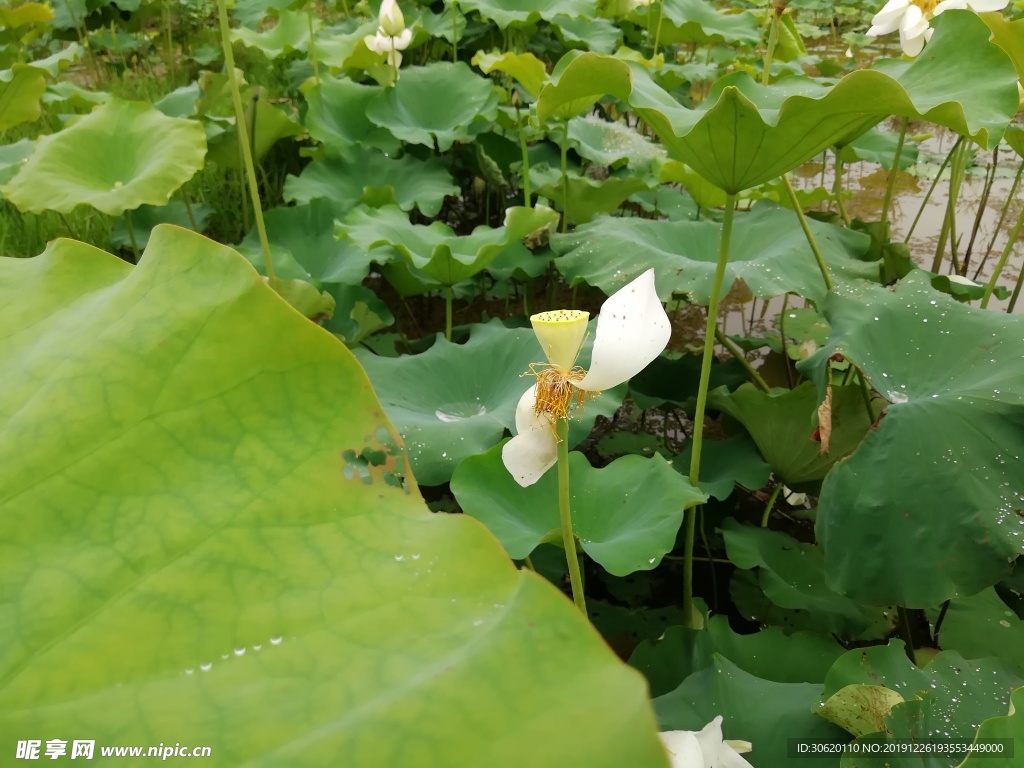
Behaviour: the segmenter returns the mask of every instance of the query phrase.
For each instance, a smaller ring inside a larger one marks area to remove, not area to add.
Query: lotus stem
[[[906,644],[906,652],[912,662],[917,666],[917,661],[910,625],[909,616],[906,608],[902,606],[897,606],[900,622],[900,632]]]
[[[787,337],[785,331],[785,318],[788,311],[788,304],[790,293],[786,292],[784,295],[782,307],[779,316],[779,329],[782,345],[782,361],[786,371],[787,381],[791,390],[795,385],[792,369],[790,362],[787,346]]]
[[[526,126],[529,120],[529,114],[527,114],[526,122],[519,122],[519,112],[517,107],[517,123],[519,123],[519,140],[522,157],[522,168],[521,172],[524,198],[524,207],[531,208],[531,194],[529,176],[529,162],[528,147],[525,132]]]
[[[561,158],[560,156],[562,191],[562,211],[561,232],[566,232],[568,228],[568,186],[567,163],[568,135],[568,121],[564,121],[564,129],[560,146]]]
[[[179,190],[182,200],[185,206],[186,212],[193,230],[194,232],[199,232],[199,228],[192,209],[188,194],[186,192],[183,186]]]
[[[1022,175],[1024,172],[1024,161],[1022,161],[1019,166],[1006,199],[1001,209],[999,218],[994,228],[992,237],[989,243],[984,256],[979,263],[972,278],[976,281],[984,267],[991,253],[998,235],[1001,230],[1011,203],[1016,199],[1015,194],[1020,183]]]
[[[773,3],[770,3],[768,9],[771,16],[771,22],[765,57],[764,58],[761,76],[761,84],[765,86],[769,85],[771,66],[778,38],[779,28],[779,17],[775,10]]]
[[[717,262],[709,299],[701,372],[695,409],[689,481],[694,488],[698,487],[705,413],[709,386],[719,303],[728,259],[736,204],[736,193],[727,193]],[[685,510],[684,517],[685,534],[683,574],[683,612],[687,625],[691,622],[693,605],[693,587],[692,568],[696,515],[699,509],[695,506]]]
[[[457,3],[453,1],[450,7],[451,9],[453,22],[452,33],[452,61],[456,62],[458,58],[457,33]]]
[[[319,71],[319,66],[315,44],[315,35],[313,15],[312,11],[307,11],[307,16],[309,36],[309,40],[308,49],[311,63],[313,68],[315,83],[319,86],[321,82]]]
[[[990,300],[1002,271],[1006,264],[1024,225],[1024,208],[1022,208],[1015,224],[1009,235],[1006,245],[994,270],[986,286],[984,294],[981,301],[981,307],[986,309]]]
[[[834,286],[821,252],[817,244],[791,182],[787,174],[783,174],[782,178],[792,204],[817,263],[827,290],[831,291]]]
[[[576,541],[571,519],[569,473],[568,421],[560,418],[557,423],[558,444],[557,449],[557,465],[560,519],[562,536],[570,579],[571,588],[574,602],[577,608],[587,616],[581,571],[576,549]]]
[[[124,212],[129,238],[135,258],[135,263],[138,264],[140,259],[140,253],[134,230],[130,211],[126,209]]]
[[[964,165],[969,147],[965,142],[960,145],[959,150],[955,153],[951,162],[950,190],[947,199],[946,212],[938,243],[931,267],[932,272],[938,273],[944,253],[947,239],[952,239],[953,258],[955,261],[955,213],[959,190],[963,177]]]
[[[928,202],[944,171],[950,163],[953,156],[965,138],[961,135],[953,146],[941,165],[938,172],[932,181],[926,194],[907,234],[904,239],[904,243],[909,242]]]
[[[851,221],[843,200],[843,162],[840,156],[840,152],[837,148],[834,152],[835,156],[835,164],[833,188],[833,195],[836,201],[837,207],[842,220],[845,226],[850,227]]]
[[[759,388],[766,393],[770,393],[770,388],[758,372],[750,363],[746,358],[742,350],[734,344],[730,338],[723,333],[717,326],[715,329],[715,338],[740,364]]]
[[[767,528],[770,514],[773,509],[778,496],[783,486],[782,482],[777,482],[770,496],[763,513],[761,521],[761,528]]]
[[[445,339],[450,342],[452,337],[452,316],[453,290],[450,286],[445,288],[444,292],[445,306]]]
[[[903,119],[893,160],[893,164],[888,177],[881,215],[882,231],[884,236],[888,239],[887,231],[889,220],[889,211],[894,193],[896,180],[899,169],[899,164],[909,123],[909,118],[904,117]]]
[[[1017,300],[1021,292],[1022,286],[1024,283],[1024,270],[1022,270],[1017,281],[1007,309],[1007,314],[1012,314],[1016,305]]]
[[[236,119],[236,129],[238,133],[238,141],[243,160],[263,257],[266,275],[272,282],[275,277],[267,234],[261,208],[258,185],[241,96],[235,70],[233,52],[229,31],[229,23],[227,15],[226,0],[218,0],[219,22],[227,76],[230,86]]]

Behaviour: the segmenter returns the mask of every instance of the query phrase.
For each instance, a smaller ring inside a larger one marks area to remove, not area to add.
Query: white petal
[[[557,442],[550,419],[545,415],[538,416],[534,410],[536,399],[536,384],[524,393],[517,406],[515,417],[517,435],[504,445],[502,451],[502,462],[520,486],[526,487],[536,483],[545,472],[557,462]]]
[[[897,30],[909,4],[909,0],[891,0],[872,18],[872,26],[867,33],[870,36],[877,36],[887,34]]]
[[[663,351],[671,335],[671,328],[668,317],[656,293],[654,270],[650,269],[611,296],[603,305],[599,316],[589,373],[577,384],[580,388],[588,390],[605,390],[624,382],[641,371]]]
[[[968,0],[967,5],[974,11],[979,13],[984,12],[992,12],[1001,10],[1008,5],[1008,0]]]
[[[658,733],[669,755],[671,768],[703,768],[704,762],[700,745],[694,733],[690,731],[679,730]]]
[[[385,34],[392,36],[398,35],[405,29],[405,25],[403,15],[395,0],[383,0],[380,7],[378,20],[381,28]]]
[[[393,45],[396,50],[405,50],[408,46],[412,39],[412,31],[409,29],[405,29],[397,36],[392,39]]]
[[[365,36],[363,39],[368,49],[376,53],[381,54],[389,52],[391,47],[389,38],[378,33],[379,34]]]
[[[710,768],[718,768],[721,754],[723,750],[723,740],[721,728],[723,717],[718,715],[699,732],[694,735],[701,747],[704,765]]]
[[[926,39],[924,35],[920,35],[911,37],[906,36],[901,30],[900,36],[901,46],[904,53],[910,57],[916,57],[923,49]]]
[[[718,768],[754,768],[745,758],[740,755],[739,751],[735,749],[729,741],[725,741],[720,752]],[[745,749],[742,751],[750,751],[750,749]],[[749,745],[748,741],[743,743]]]
[[[942,2],[938,3],[933,11],[932,15],[937,16],[948,10],[962,10],[968,8],[968,2],[965,0],[942,0]],[[1000,2],[1002,0],[996,0]]]

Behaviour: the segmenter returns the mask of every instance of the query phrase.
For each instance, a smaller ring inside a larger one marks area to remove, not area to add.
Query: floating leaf
[[[532,329],[511,330],[493,323],[472,326],[469,340],[464,344],[452,344],[439,337],[430,349],[418,355],[390,358],[380,357],[358,350],[357,356],[367,372],[390,418],[403,437],[415,477],[422,485],[436,485],[449,481],[456,466],[466,457],[482,453],[500,441],[506,429],[513,430],[516,404],[531,383],[522,374],[543,355]],[[586,406],[582,419],[570,422],[570,446],[574,446],[589,434],[598,415],[610,417],[622,402],[625,386],[607,391]],[[581,354],[580,365],[586,362],[593,342],[589,339]]]
[[[573,451],[569,456],[573,529],[584,552],[616,577],[654,568],[674,547],[684,510],[707,499],[661,457],[623,456],[602,469],[594,469],[583,454]],[[524,488],[518,484],[502,462],[502,445],[496,445],[484,454],[465,459],[457,467],[451,481],[452,490],[464,513],[480,520],[493,533],[513,559],[524,559],[543,542],[561,542],[561,533],[558,503],[558,474],[553,467],[535,484]]]
[[[468,764],[501,767],[562,765],[568,754],[590,766],[659,768],[665,764],[641,677],[618,661],[567,600],[535,575],[512,568],[494,538],[469,518],[430,514],[414,489],[401,487],[404,458],[364,374],[344,346],[292,310],[230,249],[178,228],[159,226],[137,268],[81,243],[58,239],[40,259],[0,259],[0,359],[8,375],[0,399],[1,579],[18,622],[2,624],[0,723],[6,750],[20,734],[84,734],[102,744],[149,743],[162,732],[184,743],[208,745],[223,764],[335,765],[339,754],[375,767],[401,763],[410,746],[395,733],[417,733],[417,764],[429,768]],[[472,718],[438,718],[424,731],[423,713],[452,707]]]
[[[990,657],[999,658],[1011,666],[1017,675],[1024,677],[1024,622],[1010,609],[993,588],[989,588],[975,595],[955,599],[950,602],[939,627],[938,641],[941,648],[956,651],[969,660]],[[939,609],[929,609],[928,615],[933,624],[938,618]]]
[[[996,739],[1005,739],[1016,747],[1024,741],[1024,686],[1013,691],[1010,704],[1013,714],[986,719],[978,730],[975,743],[981,745],[979,751],[970,753],[961,768],[1014,768],[1019,761],[1019,755],[1015,752],[1011,755],[1007,749],[1002,756],[998,756],[984,750],[984,745]]]
[[[204,132],[198,122],[166,117],[150,104],[112,99],[58,134],[40,137],[32,154],[16,176],[2,188],[3,194],[22,211],[38,213],[47,209],[69,214],[77,205],[89,205],[108,215],[115,216],[144,204],[159,206],[165,204],[176,190],[202,168],[206,149]]]
[[[403,69],[401,77],[393,88],[388,88],[368,105],[366,115],[371,122],[386,129],[402,141],[434,147],[443,152],[451,148],[453,142],[467,140],[484,128],[497,114],[498,98],[490,81],[476,74],[464,63],[436,62],[426,66]]]
[[[540,20],[551,21],[555,16],[560,14],[572,17],[582,17],[591,18],[596,16],[596,0],[459,0],[459,6],[465,11],[477,11],[481,18],[493,21],[501,30],[511,25],[522,26],[535,23]]]
[[[826,585],[824,577],[824,558],[820,547],[799,542],[784,533],[742,525],[729,517],[721,527],[729,559],[740,569],[760,568],[757,577],[766,597],[778,608],[801,612],[824,631],[848,638],[879,635],[879,629],[889,630],[895,619],[895,610],[887,611],[863,606],[835,592]]]
[[[425,216],[432,217],[438,214],[446,196],[457,196],[461,191],[440,159],[431,157],[424,161],[407,154],[397,159],[370,149],[357,148],[350,151],[347,157],[329,158],[309,163],[299,177],[289,176],[285,182],[284,199],[304,203],[320,198],[327,198],[341,211],[346,211],[361,203],[375,207],[393,204],[407,212],[417,207]]]
[[[665,155],[664,149],[645,138],[635,130],[619,122],[612,122],[588,115],[574,118],[569,121],[569,140],[581,156],[592,162],[602,166],[615,166],[626,164],[635,169],[644,169]]]
[[[816,380],[820,397],[824,392],[830,355],[841,355],[861,368],[873,387],[890,402],[883,417],[852,456],[835,466],[822,485],[816,533],[825,550],[829,583],[839,591],[877,605],[892,602],[912,607],[933,606],[948,598],[975,593],[1005,577],[1024,540],[1024,487],[1018,467],[1024,444],[1024,318],[991,312],[964,305],[932,289],[927,274],[915,271],[890,290],[864,285],[839,286],[822,307],[834,330],[828,345],[799,365]]]
[[[737,484],[746,489],[755,490],[764,486],[770,478],[771,468],[763,459],[754,442],[747,435],[738,435],[722,440],[703,440],[698,486],[710,496],[723,501],[730,496]],[[674,459],[673,464],[681,472],[688,474],[693,446],[693,442],[687,442],[679,456]]]
[[[636,218],[602,217],[567,234],[552,237],[552,248],[561,255],[555,264],[571,285],[583,281],[610,294],[653,265],[659,275],[658,291],[664,301],[676,293],[688,293],[700,304],[708,303],[718,252],[721,224],[709,221],[664,221]],[[766,299],[792,291],[813,301],[820,301],[826,293],[821,275],[795,213],[769,205],[759,205],[749,214],[736,215],[723,292],[727,292],[736,279],[742,279],[755,295]],[[871,241],[866,235],[813,220],[809,223],[834,280],[878,279],[878,263],[861,261]]]
[[[367,252],[384,246],[392,248],[406,258],[409,264],[439,285],[452,286],[476,274],[510,245],[557,220],[557,214],[541,205],[533,208],[513,207],[506,212],[505,225],[499,228],[477,227],[472,234],[460,237],[447,225],[439,221],[426,225],[414,225],[394,205],[378,209],[358,208],[338,224],[338,233]]]
[[[305,123],[311,136],[322,143],[331,154],[341,154],[353,146],[362,145],[379,149],[387,153],[395,153],[402,144],[389,131],[370,122],[365,113],[370,103],[378,98],[383,91],[382,87],[358,84],[349,79],[324,77],[319,85],[308,90],[305,95],[308,105]]]

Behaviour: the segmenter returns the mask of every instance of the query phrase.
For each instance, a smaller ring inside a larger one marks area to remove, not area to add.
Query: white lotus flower
[[[395,0],[382,0],[379,11],[379,23],[380,31],[384,36],[397,37],[405,30],[405,24],[403,15]]]
[[[402,60],[401,51],[407,48],[412,39],[412,33],[410,29],[406,29],[394,37],[383,34],[380,30],[374,35],[364,37],[365,45],[373,52],[387,55],[387,62],[397,69],[400,65]]]
[[[607,299],[603,305],[598,319],[590,371],[574,365],[585,338],[589,312],[575,310],[556,310],[533,315],[530,321],[549,362],[532,365],[528,375],[536,375],[537,383],[526,391],[518,403],[515,416],[516,436],[503,446],[503,463],[519,484],[524,487],[534,484],[557,460],[556,420],[567,418],[588,399],[627,380],[641,371],[662,352],[671,334],[670,323],[656,292],[654,272],[651,268]]]
[[[721,725],[724,717],[718,716],[699,732],[682,730],[663,732],[659,735],[669,755],[672,768],[738,768],[754,768],[739,754],[751,751],[752,746],[749,742],[733,740],[723,740]]]
[[[1002,10],[1010,0],[943,0],[939,3],[935,0],[891,0],[872,18],[872,25],[866,34],[870,36],[879,36],[899,30],[901,47],[907,56],[917,56],[933,33],[929,20],[945,11],[953,9],[969,9],[979,13]]]

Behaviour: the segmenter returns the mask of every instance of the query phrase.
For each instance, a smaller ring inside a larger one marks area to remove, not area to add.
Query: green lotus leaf
[[[750,434],[773,471],[782,482],[789,486],[821,481],[836,462],[851,454],[861,443],[872,426],[860,386],[850,384],[845,386],[837,384],[832,387],[831,435],[828,452],[823,454],[816,421],[819,399],[813,383],[805,382],[791,390],[776,388],[769,394],[748,383],[731,393],[721,389],[712,392],[708,402],[710,407],[725,412],[739,421]],[[875,418],[883,405],[877,401],[872,404],[871,416]]]
[[[472,234],[460,237],[447,225],[439,221],[426,225],[413,225],[397,207],[387,206],[379,209],[360,208],[353,211],[338,224],[338,233],[367,252],[384,247],[392,248],[403,256],[416,269],[439,285],[450,286],[467,279],[482,270],[507,247],[533,232],[548,226],[558,219],[556,212],[542,206],[531,208],[510,208],[506,213],[506,225],[498,228],[478,226]]]
[[[52,77],[56,77],[74,63],[78,62],[84,56],[84,49],[77,43],[70,43],[68,46],[57,52],[41,59],[34,60],[28,64],[32,67],[45,70]]]
[[[0,28],[13,29],[32,24],[44,24],[53,19],[54,15],[53,9],[46,4],[33,2],[26,2],[14,7],[7,6],[0,9]]]
[[[422,8],[414,26],[408,23],[409,15],[406,16],[408,26],[413,28],[414,34],[414,46],[419,43],[416,36],[420,30],[431,37],[443,39],[450,43],[463,39],[467,26],[467,20],[456,3],[446,5],[441,13],[434,13],[428,8]],[[417,9],[413,9],[414,14]]]
[[[315,40],[314,46],[319,62],[333,71],[358,69],[366,69],[367,62],[381,60],[380,55],[368,50],[363,39],[367,36],[375,34],[378,27],[377,19],[369,20],[357,17],[349,17],[323,31]]]
[[[989,41],[989,29],[970,11],[955,11],[937,16],[928,56],[908,61],[878,61],[871,70],[853,71],[833,85],[799,76],[783,78],[769,87],[760,86],[745,72],[734,73],[717,81],[706,99],[695,109],[686,109],[653,81],[644,66],[590,53],[569,55],[556,65],[557,80],[543,87],[536,112],[541,122],[578,115],[607,93],[625,102],[656,132],[670,153],[699,172],[707,180],[733,194],[780,176],[843,138],[857,136],[890,114],[925,119],[948,127],[986,147],[996,144],[1017,108],[1016,73],[1003,50]]]
[[[37,120],[41,113],[40,100],[46,88],[45,72],[35,67],[19,63],[13,65],[11,69],[0,71],[0,131],[23,123]]]
[[[769,480],[771,469],[761,456],[755,443],[747,435],[738,435],[722,440],[703,440],[698,486],[709,496],[723,501],[730,496],[737,484],[746,489],[755,490],[764,486]],[[673,465],[681,472],[688,474],[693,446],[693,442],[687,442],[679,456],[673,460]]]
[[[246,108],[245,117],[252,147],[253,159],[258,162],[263,159],[274,145],[282,139],[302,133],[302,128],[292,116],[265,99],[260,98],[254,101],[250,100]],[[239,151],[238,134],[234,128],[232,119],[232,130],[220,133],[215,140],[210,139],[209,158],[223,167],[241,171],[244,165]]]
[[[606,54],[611,54],[620,47],[623,37],[623,31],[609,20],[601,18],[570,17],[563,15],[557,15],[552,20],[552,25],[556,34],[565,46],[570,48],[580,46],[590,51]]]
[[[42,98],[42,103],[48,105],[59,105],[58,109],[65,109],[89,111],[109,100],[112,96],[106,92],[91,91],[80,87],[69,81],[49,84]],[[167,115],[174,117],[179,115]],[[166,114],[163,109],[160,110]]]
[[[497,52],[487,53],[479,50],[473,57],[471,63],[479,68],[486,74],[496,71],[504,72],[512,76],[524,89],[531,96],[535,98],[539,95],[541,87],[548,79],[544,63],[531,53]]]
[[[830,634],[851,638],[878,636],[880,629],[891,630],[897,612],[864,606],[831,590],[826,584],[824,574],[825,560],[820,547],[799,542],[784,533],[744,525],[728,517],[721,526],[729,560],[741,569],[759,568],[757,580],[766,597],[777,607],[810,615],[815,626]]]
[[[191,203],[191,215],[184,202],[174,200],[160,207],[150,206],[142,206],[131,213],[131,226],[137,247],[144,248],[148,243],[153,229],[160,224],[170,224],[192,230],[194,218],[196,231],[203,232],[214,210],[208,203]],[[112,246],[126,249],[132,247],[132,237],[129,233],[129,222],[121,216],[116,222],[110,237],[110,242]]]
[[[994,717],[984,720],[977,733],[976,743],[999,739],[1008,740],[1016,746],[1024,741],[1024,686],[1013,691],[1010,698],[1014,714]],[[962,764],[962,768],[1012,768],[1019,762],[1019,755],[1015,751],[1012,755],[1007,752],[1000,756],[980,751],[970,754]]]
[[[385,359],[357,349],[357,356],[367,372],[388,415],[402,435],[415,477],[421,485],[437,485],[449,481],[456,466],[466,457],[485,452],[500,441],[506,429],[513,430],[516,404],[531,383],[522,377],[528,366],[544,357],[532,329],[509,330],[496,323],[473,326],[466,344],[449,343],[441,335],[430,349],[418,355]],[[589,434],[598,415],[610,417],[620,405],[625,392],[625,385],[606,391],[586,406],[582,419],[570,422],[570,446],[575,446]],[[593,333],[581,352],[580,365],[589,360]]]
[[[750,674],[726,657],[715,653],[710,666],[687,677],[678,688],[653,700],[656,713],[662,730],[700,730],[717,715],[725,715],[722,730],[725,738],[751,742],[753,750],[742,757],[760,768],[791,765],[794,761],[787,757],[788,739],[817,740],[836,743],[849,739],[843,730],[816,715],[821,687],[820,683],[778,682]],[[834,755],[823,758],[807,757],[799,760],[799,765],[808,768],[832,768],[836,765]]]
[[[1003,18],[1002,13],[984,13],[979,16],[988,26],[992,34],[993,42],[999,46],[1009,57],[1014,65],[1019,77],[1024,78],[1024,20],[1019,19],[1011,21]]]
[[[10,180],[30,155],[35,145],[35,140],[26,138],[13,143],[0,146],[0,184],[4,184]]]
[[[619,122],[611,122],[589,115],[574,118],[569,121],[569,141],[583,158],[602,166],[617,166],[627,164],[633,168],[646,168],[666,155],[661,147],[645,138],[636,131]]]
[[[872,384],[891,404],[854,454],[834,467],[824,482],[819,503],[816,533],[826,552],[829,583],[839,591],[870,603],[898,602],[909,607],[928,607],[951,597],[976,593],[1007,575],[1011,560],[1022,551],[1024,492],[1017,465],[1024,448],[1024,319],[970,307],[932,289],[927,273],[910,273],[892,290],[862,286],[840,286],[822,305],[834,332],[827,346],[800,364],[824,392],[829,355],[840,355],[859,366]]]
[[[630,18],[639,25],[646,27],[649,21],[649,14],[653,14],[653,19],[660,19],[660,30],[656,22],[654,33],[663,44],[690,42],[702,45],[728,43],[744,46],[755,46],[761,43],[762,33],[756,18],[750,12],[724,13],[719,11],[711,4],[702,0],[661,0],[635,9]]]
[[[320,84],[309,89],[305,94],[308,106],[305,121],[306,127],[312,137],[323,144],[330,154],[340,154],[357,145],[373,147],[390,154],[395,153],[402,145],[389,131],[370,122],[365,113],[370,103],[379,97],[383,90],[380,86],[361,85],[346,78],[323,77]]]
[[[564,201],[567,206],[568,218],[573,223],[587,223],[599,214],[613,212],[633,194],[652,188],[655,184],[653,178],[645,179],[637,176],[624,174],[608,176],[602,180],[591,178],[575,168],[566,173],[568,197],[564,198],[562,173],[559,168],[547,165],[530,166],[529,173],[531,184],[537,194],[553,201],[561,208]]]
[[[306,204],[314,199],[327,198],[340,210],[346,211],[361,203],[375,207],[392,204],[407,212],[417,207],[425,216],[433,217],[438,214],[446,196],[458,196],[461,191],[440,159],[431,157],[424,161],[410,155],[394,158],[375,150],[360,147],[351,149],[347,157],[329,158],[312,162],[304,168],[300,176],[289,176],[285,182],[284,199]]]
[[[311,34],[321,26],[320,20],[306,11],[291,11],[285,10],[278,15],[275,26],[262,32],[245,27],[237,28],[231,32],[232,42],[238,42],[247,47],[258,49],[269,59],[274,59],[294,52],[307,50]]]
[[[602,217],[569,233],[552,237],[552,247],[561,257],[555,262],[560,272],[572,284],[583,282],[600,288],[609,295],[651,266],[657,270],[659,295],[666,301],[675,293],[688,293],[701,305],[709,302],[722,224],[710,221],[664,221],[636,218]],[[757,297],[768,298],[792,291],[816,302],[825,297],[825,284],[795,213],[769,205],[759,205],[750,213],[736,216],[723,291],[727,291],[736,279],[741,279]],[[878,263],[859,260],[866,255],[871,240],[866,235],[812,220],[809,224],[834,280],[878,279]]]
[[[32,154],[16,176],[0,190],[20,211],[37,213],[48,209],[69,214],[77,205],[89,205],[108,215],[116,216],[145,204],[159,206],[165,204],[176,190],[203,167],[206,145],[203,129],[198,122],[166,117],[148,103],[112,99],[59,133],[39,138]]]
[[[1006,142],[1019,157],[1024,157],[1024,127],[1012,124],[1007,129],[1003,137]]]
[[[685,509],[706,501],[707,497],[693,487],[661,457],[623,456],[602,469],[593,468],[582,453],[569,453],[573,529],[584,552],[611,574],[619,576],[654,568],[674,546]],[[514,559],[524,559],[541,543],[561,541],[557,471],[549,469],[536,484],[521,488],[501,461],[502,445],[496,445],[484,454],[468,457],[455,468],[450,487],[464,513],[483,522]]]
[[[338,241],[334,235],[334,223],[339,213],[338,207],[326,200],[317,200],[307,205],[271,209],[263,214],[276,275],[280,278],[303,280],[321,288],[325,284],[359,285],[367,275],[373,260],[366,251],[347,241]],[[237,248],[259,271],[264,272],[263,256],[258,233],[254,228]]]
[[[701,372],[701,355],[687,354],[670,357],[668,353],[658,357],[645,369],[630,380],[630,396],[639,408],[644,410],[671,404],[691,411],[696,400]],[[713,357],[710,375],[710,388],[726,387],[732,390],[749,380],[749,374],[737,361],[731,358],[723,362]]]
[[[893,166],[896,148],[899,143],[899,133],[883,131],[875,127],[862,134],[849,143],[844,145],[840,152],[840,159],[845,163],[851,163],[863,160],[879,164],[886,170],[890,170]],[[900,169],[905,169],[917,163],[919,151],[912,141],[906,139],[901,149],[899,165]]]
[[[999,596],[994,588],[989,588],[975,595],[953,599],[949,604],[939,629],[938,639],[940,647],[946,650],[954,650],[969,659],[992,657],[998,658],[1011,665],[1017,675],[1024,677],[1024,623]],[[939,609],[929,609],[928,615],[934,626],[939,614]]]
[[[658,177],[661,184],[674,182],[682,185],[697,204],[702,208],[714,209],[724,207],[727,199],[725,191],[719,187],[709,182],[697,172],[678,161],[669,159],[660,163],[658,167]]]
[[[216,763],[230,765],[336,766],[339,758],[370,767],[401,764],[414,748],[416,765],[562,766],[567,756],[604,768],[665,766],[642,677],[622,665],[564,597],[534,574],[514,570],[491,535],[466,517],[430,514],[409,481],[401,482],[404,457],[361,370],[345,347],[292,310],[230,249],[178,228],[161,226],[137,268],[84,244],[59,239],[40,258],[0,260],[0,359],[8,375],[0,400],[0,489],[0,578],[9,610],[19,617],[0,626],[0,730],[6,755],[21,736],[86,734],[100,744],[149,743],[162,737],[210,746]],[[424,731],[424,712],[467,712],[465,717],[432,718]]]
[[[900,695],[905,701],[895,702],[884,720],[885,728],[881,732],[864,736],[858,740],[885,743],[889,741],[958,740],[973,741],[977,730],[986,719],[1004,715],[1008,711],[1011,690],[1024,682],[1005,664],[995,659],[967,660],[955,652],[945,651],[938,654],[923,668],[914,665],[905,655],[903,641],[891,640],[887,646],[876,646],[849,651],[837,660],[825,679],[823,698],[829,698],[853,684],[882,686]],[[898,765],[925,765],[929,768],[958,766],[964,755],[928,755],[924,762],[919,755]]]
[[[900,693],[880,685],[852,684],[844,687],[828,698],[819,711],[821,716],[858,738],[885,730],[885,718],[896,704],[906,701]]]
[[[339,336],[348,346],[353,347],[374,333],[393,324],[394,317],[387,305],[371,290],[361,285],[347,285],[332,283],[325,286],[326,291],[335,299],[335,309],[331,318],[323,323],[323,327]]]
[[[366,116],[371,122],[388,130],[397,138],[405,142],[435,147],[440,151],[447,151],[455,141],[467,140],[484,129],[497,113],[498,97],[490,81],[476,74],[464,63],[436,62],[426,66],[403,69],[401,77],[393,88],[388,88],[368,105]]]
[[[521,26],[535,23],[540,20],[551,21],[559,14],[574,17],[593,18],[596,14],[596,0],[459,0],[459,6],[465,11],[476,11],[482,19],[493,21],[502,30],[512,25]]]
[[[292,0],[236,0],[229,9],[231,18],[248,27],[256,29],[268,16],[272,17],[291,6],[297,4]]]
[[[692,673],[712,667],[715,653],[727,658],[746,672],[766,680],[783,683],[821,683],[828,671],[845,649],[832,638],[807,632],[786,633],[779,627],[767,627],[753,634],[740,635],[732,631],[727,616],[717,615],[711,617],[705,629],[695,630],[680,626],[670,627],[661,638],[640,643],[630,658],[629,664],[643,672],[651,687],[651,696],[656,698],[678,687]]]

